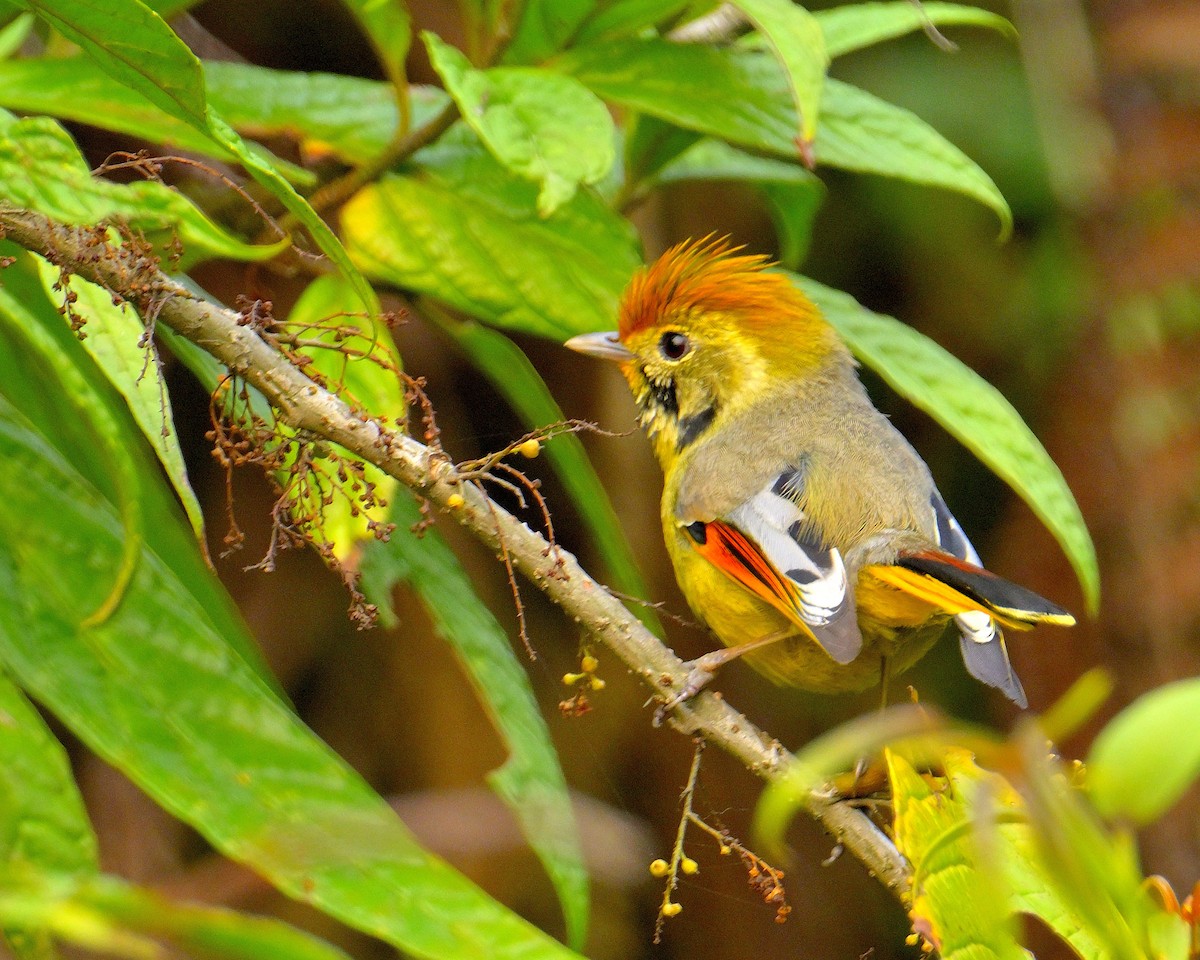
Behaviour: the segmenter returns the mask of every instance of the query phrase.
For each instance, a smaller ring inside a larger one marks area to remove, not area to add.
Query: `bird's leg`
[[[791,636],[795,635],[795,629],[781,631],[744,643],[710,652],[685,664],[689,671],[682,689],[659,707],[655,715],[655,725],[660,724],[672,708],[693,698],[713,680],[718,670],[727,663],[740,657]]]
[[[837,789],[843,797],[859,798],[877,792],[887,782],[886,769],[879,757],[860,757],[856,762],[848,785],[844,783]],[[886,656],[881,658],[880,672],[880,713],[887,709],[888,702],[888,687],[890,679],[890,661]]]

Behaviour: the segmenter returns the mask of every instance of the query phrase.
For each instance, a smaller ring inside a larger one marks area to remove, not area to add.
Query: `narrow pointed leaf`
[[[189,481],[173,420],[171,402],[158,365],[158,358],[143,321],[129,304],[114,304],[112,294],[79,277],[72,277],[69,288],[76,299],[72,310],[86,322],[83,345],[109,381],[124,398],[143,436],[153,448],[182,505],[197,539],[204,541],[204,518],[198,501]],[[59,272],[42,259],[36,258],[44,288],[52,301],[57,295],[52,288],[59,280]]]
[[[894,318],[868,311],[848,295],[805,278],[794,279],[837,329],[857,356],[909,401],[932,416],[1025,500],[1058,541],[1080,580],[1089,612],[1097,610],[1100,590],[1098,563],[1094,546],[1076,502],[1060,471],[1013,407],[996,389],[934,342]]]
[[[515,655],[505,631],[477,595],[453,553],[434,529],[418,537],[411,528],[421,520],[418,508],[408,495],[397,498],[390,518],[397,526],[388,543],[372,545],[364,558],[363,575],[369,598],[389,614],[390,622],[396,623],[390,595],[395,583],[409,583],[421,599],[441,635],[453,648],[510,754],[504,764],[488,776],[491,786],[518,819],[522,830],[552,880],[564,912],[570,943],[578,949],[586,936],[589,896],[578,832],[563,774],[527,675]]]
[[[829,61],[820,24],[811,13],[789,0],[732,0],[732,5],[743,12],[766,40],[786,74],[795,108],[800,120],[797,138],[798,149],[804,154],[816,136],[822,90]]]

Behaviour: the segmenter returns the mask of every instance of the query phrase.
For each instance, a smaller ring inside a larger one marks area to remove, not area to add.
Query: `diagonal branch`
[[[437,506],[492,549],[505,548],[514,566],[568,615],[612,650],[658,696],[681,689],[687,672],[682,662],[640,623],[607,589],[584,572],[572,554],[554,546],[485,496],[474,484],[461,482],[450,463],[410,436],[386,429],[375,420],[356,415],[340,398],[316,384],[228,309],[197,297],[161,271],[156,261],[127,246],[111,246],[105,228],[67,226],[34,212],[0,206],[0,233],[66,270],[120,294],[144,315],[164,323],[214,356],[233,372],[258,388],[291,426],[323,436],[377,466]],[[670,723],[685,733],[698,735],[736,757],[754,774],[771,781],[787,768],[792,756],[778,743],[721,699],[704,693],[675,710]],[[860,810],[816,792],[806,798],[806,810],[902,902],[908,889],[909,867],[888,838]]]

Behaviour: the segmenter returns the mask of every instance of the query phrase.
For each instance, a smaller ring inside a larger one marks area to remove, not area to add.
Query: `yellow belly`
[[[892,677],[912,666],[944,632],[949,619],[945,613],[873,576],[869,566],[861,571],[856,586],[857,615],[864,644],[859,656],[848,665],[835,662],[809,633],[708,562],[693,547],[686,534],[672,525],[665,538],[681,589],[693,611],[726,646],[735,646],[776,634],[789,633],[787,638],[745,656],[752,666],[777,683],[825,693],[862,690],[880,682],[883,658],[887,657]]]

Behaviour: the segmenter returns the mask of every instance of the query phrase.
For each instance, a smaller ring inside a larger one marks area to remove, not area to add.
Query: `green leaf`
[[[144,447],[124,402],[75,337],[44,290],[34,257],[10,242],[0,241],[0,257],[12,257],[14,262],[5,269],[0,291],[0,391],[61,455],[70,459],[86,480],[123,519],[125,552],[120,564],[101,569],[87,587],[101,592],[92,613],[99,613],[101,602],[124,600],[124,586],[136,567],[138,552],[148,547],[170,567],[174,577],[191,591],[195,604],[205,610],[210,621],[234,644],[237,653],[269,687],[282,694],[253,643],[225,589],[217,583],[199,553],[191,530],[180,522],[177,501],[161,480],[158,465],[139,454]]]
[[[808,249],[813,221],[824,195],[824,186],[816,176],[798,165],[743,152],[719,140],[707,138],[693,145],[663,167],[654,179],[656,183],[667,184],[691,180],[732,180],[752,183],[760,189],[775,225],[780,245],[779,263],[792,269],[802,261]]]
[[[228,161],[236,161],[236,156],[196,128],[153,105],[135,91],[110,77],[89,57],[82,55],[58,59],[35,58],[0,62],[0,104],[30,114],[46,114],[133,136],[166,146]],[[311,172],[273,156],[273,161],[291,181],[304,185],[313,185],[317,179]],[[271,86],[264,93],[261,81],[255,95],[262,96],[274,92]],[[340,91],[348,97],[354,94],[361,99],[363,90]],[[220,108],[227,100],[215,94],[212,101]],[[235,64],[222,64],[228,67],[249,70],[264,70]],[[390,123],[395,124],[395,108],[392,104]],[[313,81],[324,92],[324,83]],[[372,84],[384,92],[386,88],[379,84]],[[265,71],[269,77],[280,71]]]
[[[791,160],[797,157],[795,134],[799,124],[786,74],[771,56],[751,49],[679,44],[648,38],[610,42],[570,51],[555,62],[555,67],[576,77],[601,97],[691,130]],[[916,116],[844,83],[826,78],[815,145],[817,163],[896,178],[965,194],[993,209],[1001,220],[1002,234],[1007,234],[1012,221],[1008,205],[989,177],[972,161]]]
[[[309,283],[288,316],[287,329],[307,343],[297,351],[312,360],[305,372],[318,378],[353,407],[385,422],[403,425],[404,399],[399,373],[399,358],[390,332],[359,310],[354,288],[342,276],[327,274]],[[347,561],[361,541],[373,538],[373,531],[386,523],[387,510],[399,483],[376,467],[344,451],[341,456],[358,464],[363,477],[335,485],[336,474],[316,471],[304,492],[300,513],[322,516],[320,533],[331,545],[338,561]]]
[[[451,136],[418,156],[422,163],[410,176],[389,176],[359,192],[342,211],[343,232],[356,261],[370,276],[438,299],[494,325],[561,340],[576,333],[610,327],[621,292],[640,259],[630,225],[583,190],[548,219],[537,216],[535,185],[514,178],[476,143]]]
[[[153,181],[119,184],[93,177],[72,139],[55,121],[45,117],[31,117],[15,121],[0,132],[0,183],[6,203],[37,211],[69,224],[92,225],[107,221],[121,221],[138,230],[163,251],[177,235],[190,262],[214,256],[251,261],[268,259],[280,253],[281,245],[255,245],[242,242],[213,223],[183,195],[166,185]]]
[[[961,193],[992,209],[1001,220],[1001,240],[1011,234],[1012,216],[1009,206],[991,178],[973,161],[930,126],[909,111],[886,102],[860,89],[830,78],[826,83],[821,130],[816,146],[818,162],[852,171],[882,175]]]
[[[363,30],[371,44],[387,78],[401,96],[407,90],[407,82],[405,64],[411,41],[412,30],[410,17],[405,0],[341,0]]]
[[[0,873],[0,923],[36,935],[46,935],[84,950],[145,960],[162,954],[166,945],[187,955],[204,955],[251,960],[348,960],[347,955],[337,948],[279,921],[249,916],[226,909],[179,904],[108,875],[83,878],[28,871],[4,871]]]
[[[134,571],[121,602],[101,621],[91,616],[123,551],[124,532],[111,504],[4,396],[0,401],[0,592],[11,599],[0,622],[0,657],[17,678],[99,755],[117,767],[171,813],[195,827],[217,850],[249,866],[284,892],[416,956],[446,959],[576,956],[504,908],[416,843],[386,803],[295,717],[234,651],[236,643],[197,600],[194,584],[178,579],[167,558],[140,543]]]
[[[465,120],[496,159],[515,174],[539,183],[538,212],[547,217],[574,196],[579,184],[595,184],[607,174],[614,161],[614,123],[603,103],[582,84],[570,77],[535,68],[507,67],[476,71],[460,51],[426,30],[422,35],[433,66],[443,80]]]
[[[1082,587],[1089,612],[1098,608],[1100,582],[1096,552],[1079,509],[1059,469],[1015,410],[997,390],[933,341],[893,318],[867,310],[848,295],[803,277],[792,277],[840,333],[857,356],[914,405],[930,414],[1023,498],[1058,541],[1072,565]]]
[[[503,58],[505,63],[538,63],[569,44],[587,18],[597,6],[596,0],[525,0],[520,6],[520,18]]]
[[[970,825],[971,812],[953,777],[944,791],[930,785],[903,758],[889,750],[887,756],[893,799],[895,843],[913,868],[910,915],[914,928],[942,956],[987,956],[1002,960],[1022,960],[1026,956],[1016,941],[1010,902],[1011,893],[1001,874],[994,850],[990,863]]]
[[[489,775],[489,783],[514,815],[553,882],[566,918],[569,942],[578,949],[586,937],[589,898],[587,877],[566,784],[546,725],[525,672],[514,653],[504,630],[478,597],[455,556],[435,530],[426,530],[420,537],[411,530],[422,518],[413,499],[403,495],[396,501],[390,518],[397,527],[388,543],[371,546],[363,560],[363,579],[369,598],[390,614],[390,626],[398,621],[391,607],[391,590],[397,582],[410,583],[431,616],[441,637],[453,648],[510,755],[503,765]]]
[[[0,672],[0,801],[0,873],[23,867],[72,873],[91,873],[98,869],[98,846],[73,776],[68,756],[36,710],[6,676]]]
[[[742,11],[766,40],[786,75],[795,107],[800,120],[798,143],[802,154],[806,153],[816,135],[822,91],[829,60],[821,27],[813,15],[790,0],[732,0],[732,6]]]
[[[913,867],[912,924],[944,955],[1026,957],[1016,942],[1012,917],[1018,913],[1037,917],[1085,960],[1108,960],[1121,954],[1097,926],[1097,914],[1079,910],[1080,904],[1091,899],[1093,907],[1113,907],[1101,886],[1080,890],[1063,881],[1054,851],[1043,845],[1028,814],[1025,800],[1000,776],[977,767],[969,750],[951,747],[940,758],[946,781],[932,783],[895,750],[886,754],[892,788],[896,845]],[[1053,786],[1062,800],[1071,789],[1060,775]],[[1105,847],[1111,842],[1101,835],[1091,842]]]
[[[546,457],[559,476],[581,518],[614,586],[623,593],[644,599],[648,594],[637,560],[622,530],[608,494],[592,466],[578,436],[573,433],[559,433],[544,444]],[[445,315],[439,310],[428,310],[430,315],[512,407],[528,430],[537,430],[565,420],[563,413],[543,380],[522,350],[502,333],[470,320],[460,321]],[[640,619],[661,637],[662,627],[652,608],[638,605],[633,608]]]
[[[228,62],[205,62],[210,103],[236,128],[255,137],[291,136],[299,141],[301,148],[313,153],[328,151],[347,163],[360,164],[378,155],[395,136],[399,116],[393,92],[386,84],[354,77],[323,73],[274,70],[258,66]],[[422,126],[441,111],[450,98],[440,89],[429,86],[411,86],[408,91],[412,126]]]
[[[908,0],[893,0],[893,2],[872,2],[850,3],[813,13],[824,35],[827,53],[831,57],[837,57],[883,41],[895,38],[927,26],[967,25],[994,29],[1014,39],[1017,32],[1005,18],[984,9],[936,0],[926,0],[919,5]]]
[[[134,90],[159,108],[201,129],[207,126],[207,113],[202,74],[199,62],[159,16],[139,0],[13,0],[19,5],[34,12],[53,28],[78,45],[115,79]]]
[[[1095,739],[1087,761],[1087,783],[1090,796],[1101,813],[1107,816],[1127,818],[1139,825],[1145,825],[1155,820],[1175,804],[1200,774],[1200,738],[1181,734],[1192,729],[1200,712],[1200,678],[1191,678],[1162,686],[1140,697],[1108,723]]]
[[[230,152],[259,183],[272,193],[309,231],[319,247],[352,283],[368,313],[379,313],[375,294],[354,266],[336,236],[261,150],[252,149],[207,103],[203,70],[200,62],[159,16],[138,0],[14,0],[39,14],[45,21],[82,47],[110,76],[134,90],[155,105],[206,134]]]
[[[174,426],[171,403],[145,323],[128,303],[116,304],[111,293],[79,277],[72,277],[69,288],[76,299],[71,309],[86,322],[82,343],[97,365],[125,400],[144,437],[152,446],[186,513],[194,533],[200,542],[204,542],[204,516],[189,480]],[[60,280],[59,271],[41,258],[35,258],[48,297],[53,301],[57,296],[53,288]]]

